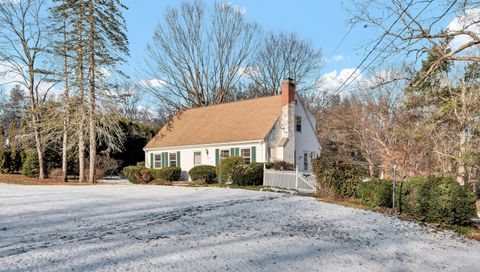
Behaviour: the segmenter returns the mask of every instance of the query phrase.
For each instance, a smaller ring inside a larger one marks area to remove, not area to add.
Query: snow
[[[232,189],[196,188],[131,185],[67,186],[29,186],[0,184],[0,270],[5,271],[194,271],[437,271],[478,271],[478,261],[480,257],[480,242],[463,238],[450,231],[440,231],[376,213],[319,202],[313,198],[268,192],[261,192]]]

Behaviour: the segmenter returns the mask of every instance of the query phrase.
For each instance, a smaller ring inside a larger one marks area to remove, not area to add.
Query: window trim
[[[298,132],[302,132],[302,117],[298,115],[296,116],[295,117],[295,131]]]
[[[194,151],[193,154],[193,164],[194,166],[201,165],[202,163],[202,152],[200,151]],[[196,154],[199,154],[199,161],[197,165],[195,159],[195,157],[196,159]]]
[[[163,167],[162,160],[163,162],[162,154],[160,153],[154,153],[153,160],[154,158],[153,164],[153,168],[156,169],[161,169]],[[157,158],[158,156],[159,160],[157,160]],[[157,162],[159,162],[159,163],[157,166]]]
[[[171,167],[176,167],[177,165],[177,153],[175,152],[170,152],[172,153],[167,153],[169,154],[168,161],[168,165]],[[173,159],[174,165],[172,165],[172,155],[176,156],[175,157],[174,161]]]
[[[230,149],[220,149],[219,156],[220,156],[220,160],[230,157]],[[224,157],[222,154],[222,152],[224,152],[225,150],[228,154],[228,155]]]
[[[244,159],[245,163],[250,164],[252,159],[251,148],[240,148],[240,156]],[[248,151],[248,157],[247,156],[243,156],[243,151]],[[247,158],[248,158],[248,162],[247,163]]]

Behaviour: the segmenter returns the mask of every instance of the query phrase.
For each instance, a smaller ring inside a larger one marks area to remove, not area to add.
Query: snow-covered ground
[[[0,184],[0,271],[233,271],[480,271],[480,242],[463,239],[450,231],[438,231],[375,213],[319,202],[312,198],[273,193],[226,189],[120,185],[86,186],[27,186]]]

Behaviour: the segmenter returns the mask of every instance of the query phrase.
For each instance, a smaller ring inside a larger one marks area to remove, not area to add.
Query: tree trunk
[[[29,78],[30,76],[29,82],[30,106],[32,113],[32,122],[34,133],[35,142],[37,155],[39,166],[39,179],[45,179],[43,150],[41,140],[41,135],[39,125],[39,117],[37,112],[38,108],[37,105],[37,101],[34,89],[35,87],[34,73],[34,69],[33,65],[29,65]]]
[[[68,131],[70,123],[70,107],[68,73],[68,61],[67,57],[68,51],[67,39],[66,18],[64,18],[63,27],[63,33],[64,59],[64,105],[66,109],[65,112],[65,116],[63,130],[62,156],[62,181],[67,183],[68,179],[68,170],[67,166],[68,162],[67,158],[68,140]]]
[[[93,183],[97,181],[95,180],[96,162],[96,131],[95,108],[95,43],[95,21],[93,7],[93,0],[89,0],[88,4],[89,14],[90,31],[89,38],[89,103],[89,127],[90,147],[89,154],[90,158],[89,169],[89,181]]]
[[[79,78],[77,83],[79,90],[80,103],[79,107],[81,114],[78,131],[78,144],[79,176],[79,182],[85,182],[85,145],[84,126],[86,118],[85,108],[84,85],[84,64],[83,33],[83,18],[84,8],[83,4],[80,4],[80,9],[79,16],[77,24],[78,38],[78,50],[77,54],[78,62],[78,68]]]

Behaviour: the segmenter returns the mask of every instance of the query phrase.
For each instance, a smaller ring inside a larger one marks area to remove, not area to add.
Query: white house
[[[221,159],[230,156],[242,156],[248,162],[260,162],[287,161],[298,166],[299,171],[306,172],[312,172],[311,163],[312,158],[320,155],[321,147],[316,134],[316,118],[304,107],[295,91],[295,84],[293,80],[287,79],[282,82],[281,95],[258,98],[186,110],[174,116],[144,148],[146,168],[159,168],[171,166],[178,166],[182,168],[181,180],[189,180],[188,171],[196,165],[217,165]]]

